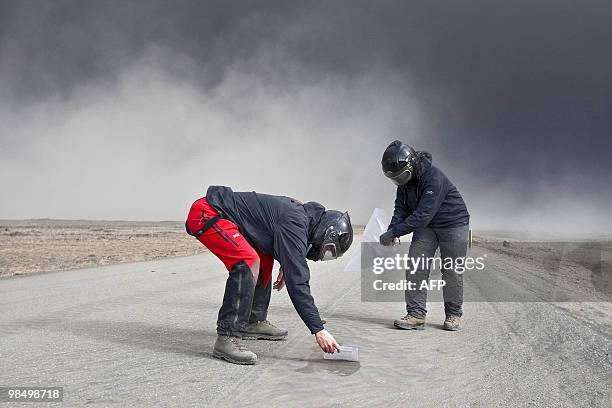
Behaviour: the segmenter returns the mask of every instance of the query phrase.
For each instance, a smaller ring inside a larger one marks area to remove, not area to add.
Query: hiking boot
[[[410,330],[423,330],[425,327],[425,318],[421,318],[417,317],[408,314],[400,319],[394,321],[394,326],[399,329]]]
[[[451,331],[456,331],[460,329],[461,321],[461,317],[456,315],[447,315],[443,325],[443,329]]]
[[[242,338],[252,340],[283,340],[288,336],[288,331],[284,329],[280,329],[265,319],[264,321],[251,322],[245,329],[242,333]]]
[[[218,335],[217,339],[214,346],[213,355],[214,357],[225,360],[232,363],[238,364],[251,365],[256,363],[257,359],[257,355],[247,349],[247,348],[238,337],[222,335]]]

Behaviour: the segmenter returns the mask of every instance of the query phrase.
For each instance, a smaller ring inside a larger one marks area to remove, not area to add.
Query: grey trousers
[[[456,259],[465,257],[467,253],[469,225],[440,229],[425,227],[414,231],[409,252],[409,257],[433,258],[439,246],[442,261],[449,258]],[[419,289],[423,280],[429,281],[430,267],[426,262],[421,262],[414,272],[410,270],[406,270],[407,281],[415,283],[415,289],[405,291],[406,308],[407,313],[415,317],[424,318],[427,312],[426,306],[427,294],[427,288]],[[462,316],[463,292],[463,275],[455,272],[454,269],[447,269],[441,268],[442,278],[445,282],[443,289],[444,306],[446,315]]]

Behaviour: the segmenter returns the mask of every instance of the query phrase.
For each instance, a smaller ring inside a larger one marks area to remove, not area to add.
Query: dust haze
[[[516,3],[498,10],[483,3],[453,11],[443,2],[427,6],[383,1],[378,8],[366,2],[232,4],[217,2],[81,2],[59,1],[42,4],[35,2],[1,2],[0,9],[0,182],[1,187],[0,218],[28,218],[182,220],[191,202],[202,195],[209,184],[226,184],[239,191],[253,190],[320,202],[329,208],[349,209],[355,222],[365,223],[374,206],[391,210],[395,187],[380,173],[380,157],[387,143],[397,138],[433,154],[434,162],[451,178],[466,199],[474,227],[551,231],[610,232],[610,114],[610,59],[599,52],[610,29],[604,22],[611,10],[605,3],[587,2],[576,12],[569,3],[554,3],[559,16],[574,10],[575,19],[550,17],[545,4]],[[568,29],[574,34],[570,42],[565,34]],[[512,52],[502,46],[513,44]]]

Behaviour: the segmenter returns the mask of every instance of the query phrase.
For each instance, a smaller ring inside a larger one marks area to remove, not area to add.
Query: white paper
[[[358,362],[359,361],[358,346],[341,346],[341,351],[334,353],[323,353],[324,359],[329,360],[342,360]]]
[[[375,208],[365,228],[361,242],[379,242],[379,238],[382,233],[386,232],[390,219],[386,212],[380,208]],[[359,244],[356,249],[352,251],[352,255],[345,268],[345,271],[356,272],[361,272],[361,247]]]

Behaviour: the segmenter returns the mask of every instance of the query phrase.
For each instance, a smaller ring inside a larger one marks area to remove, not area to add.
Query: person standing
[[[387,147],[382,156],[382,168],[384,175],[397,185],[397,189],[393,216],[387,231],[380,236],[380,243],[387,246],[392,245],[397,238],[413,233],[408,256],[415,258],[432,259],[439,247],[442,260],[442,278],[445,282],[443,289],[444,307],[446,317],[442,327],[447,330],[458,330],[461,325],[463,298],[463,276],[443,261],[450,258],[454,266],[459,258],[465,258],[467,252],[470,216],[465,203],[458,190],[442,171],[432,164],[432,154],[425,152],[418,152],[410,146],[397,140]],[[407,281],[415,282],[414,290],[405,290],[406,310],[408,314],[394,322],[394,326],[400,329],[425,329],[427,291],[425,287],[421,288],[421,282],[429,280],[430,262],[419,262],[416,270],[406,270]]]

